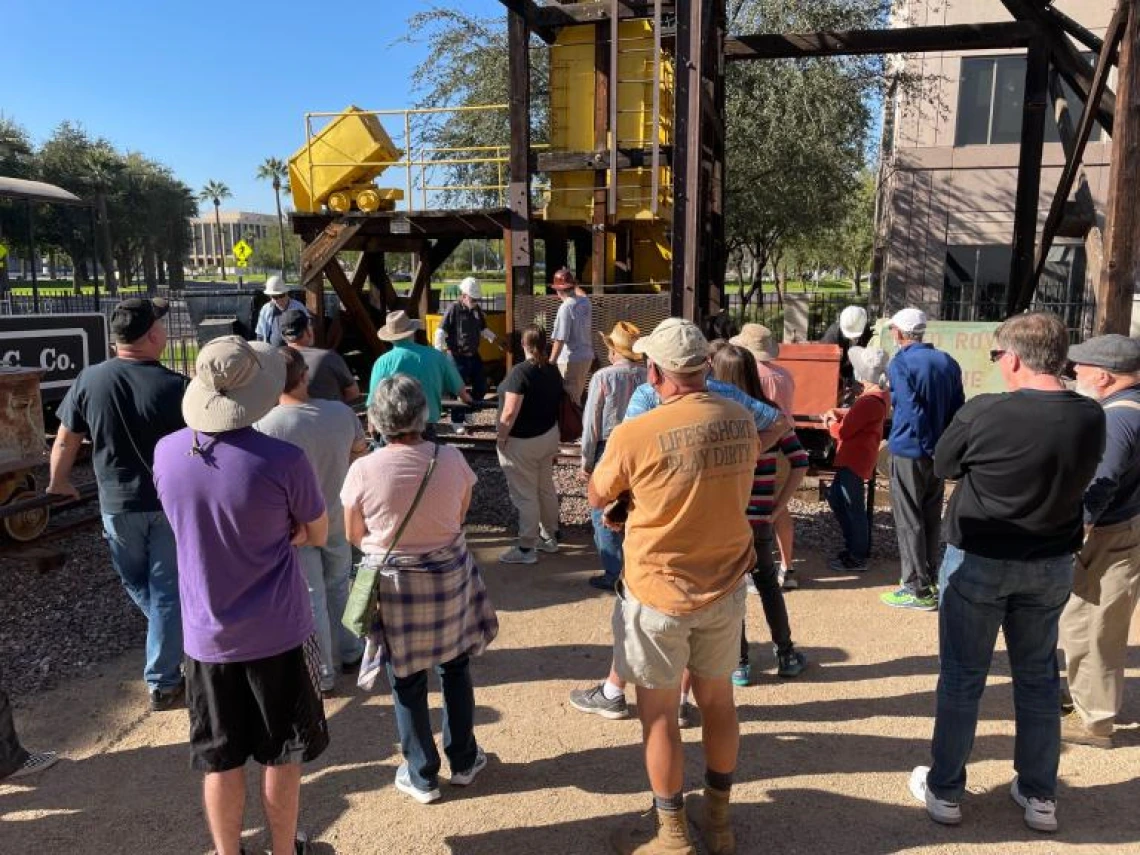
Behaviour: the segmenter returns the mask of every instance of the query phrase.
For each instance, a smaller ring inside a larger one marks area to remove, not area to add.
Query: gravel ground
[[[0,670],[6,690],[17,698],[57,686],[65,678],[98,674],[100,664],[145,642],[146,622],[123,591],[97,524],[53,534],[53,530],[94,515],[97,506],[94,502],[53,515],[48,533],[28,549],[8,544],[0,545],[0,579],[4,580],[0,603],[6,616],[0,626]],[[478,477],[467,525],[473,534],[514,535],[517,515],[508,500],[505,480],[493,454],[473,453],[468,457]],[[833,553],[841,537],[827,504],[818,501],[814,478],[792,503],[798,549]],[[560,496],[562,527],[565,535],[589,542],[590,523],[585,494],[586,484],[575,466],[562,465],[555,468],[556,487]],[[875,558],[896,559],[897,549],[889,510],[878,510],[875,520]],[[474,435],[491,435],[494,411],[479,412],[471,429]],[[75,478],[77,485],[91,478],[89,465],[77,467]],[[62,555],[66,562],[61,567],[49,560],[53,553]],[[46,473],[36,473],[41,484],[46,482]]]

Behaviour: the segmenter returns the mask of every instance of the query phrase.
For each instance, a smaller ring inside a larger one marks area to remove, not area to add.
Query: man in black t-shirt
[[[1105,447],[1105,415],[1096,402],[1067,390],[1059,377],[1067,363],[1068,335],[1062,320],[1054,314],[1043,312],[1015,316],[997,328],[992,356],[1010,393],[978,396],[960,408],[935,448],[934,467],[937,477],[958,481],[945,520],[948,544],[940,572],[940,673],[931,765],[914,768],[909,789],[937,823],[956,824],[962,819],[958,802],[966,785],[966,765],[975,734],[978,710],[999,629],[1003,629],[1015,688],[1016,736],[1012,798],[1024,811],[1025,824],[1038,831],[1056,831],[1055,796],[1060,747],[1059,678],[1056,660],[1058,622],[1072,586],[1074,559],[1083,539],[1083,497]]]
[[[161,319],[167,312],[166,301],[131,298],[117,305],[110,322],[118,357],[83,370],[57,411],[61,423],[51,454],[51,478],[47,493],[75,497],[79,495],[69,479],[83,437],[90,438],[101,513],[113,564],[128,594],[148,619],[144,675],[153,711],[169,709],[182,697],[182,626],[174,536],[157,497],[152,474],[154,449],[159,439],[185,426],[180,407],[187,380],[158,363],[168,338]]]

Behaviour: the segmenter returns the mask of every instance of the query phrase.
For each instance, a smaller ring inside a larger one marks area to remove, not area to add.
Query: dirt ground
[[[834,577],[825,571],[821,554],[799,555],[808,586],[788,596],[794,636],[813,664],[798,681],[777,680],[757,597],[749,597],[749,625],[760,675],[756,685],[737,692],[743,734],[734,813],[741,855],[752,853],[1140,853],[1140,686],[1140,632],[1134,623],[1129,663],[1130,687],[1118,747],[1109,752],[1067,747],[1061,760],[1060,833],[1048,838],[1027,830],[1008,794],[1013,746],[1012,699],[1006,656],[997,655],[979,723],[962,826],[954,830],[933,824],[905,790],[910,768],[928,760],[937,666],[936,615],[886,609],[876,599],[897,575],[897,564],[880,564],[866,578]],[[474,539],[501,621],[501,636],[475,665],[478,737],[492,764],[468,791],[443,786],[444,800],[424,808],[391,787],[400,752],[388,692],[364,695],[345,677],[341,696],[327,703],[333,745],[307,771],[302,793],[302,822],[321,853],[455,853],[461,855],[606,852],[610,832],[649,806],[636,721],[610,722],[574,711],[566,701],[569,690],[600,680],[609,666],[611,598],[585,586],[596,565],[584,537],[536,566],[500,566],[493,562],[502,538]],[[64,751],[65,761],[28,784],[0,785],[0,853],[203,853],[211,851],[199,797],[200,777],[188,768],[186,711],[150,714],[140,679],[141,651],[134,651],[102,668],[100,673],[30,697],[17,708],[18,727],[27,746]],[[688,791],[701,784],[700,730],[686,730]],[[268,845],[260,810],[252,797],[247,812],[248,846]]]

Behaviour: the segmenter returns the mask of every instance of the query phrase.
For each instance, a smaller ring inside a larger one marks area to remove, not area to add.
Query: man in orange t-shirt
[[[658,820],[656,829],[623,834],[614,842],[619,852],[635,855],[694,852],[683,810],[683,755],[677,719],[681,676],[687,666],[692,675],[693,693],[702,712],[707,784],[694,818],[705,834],[708,849],[715,854],[736,851],[729,818],[729,796],[739,748],[739,731],[730,678],[737,661],[746,594],[744,578],[755,562],[751,529],[745,515],[759,443],[752,416],[742,407],[706,391],[707,342],[696,326],[686,320],[668,319],[633,346],[647,357],[647,376],[662,402],[656,409],[615,428],[589,484],[590,506],[601,509],[627,492],[630,496],[624,548],[625,566],[613,619],[616,671],[638,687],[637,704],[645,738],[647,766]]]

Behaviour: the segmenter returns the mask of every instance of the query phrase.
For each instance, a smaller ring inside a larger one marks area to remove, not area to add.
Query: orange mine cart
[[[43,372],[37,369],[0,367],[0,511],[35,498],[38,492],[33,470],[46,462],[45,432],[40,393],[40,380]],[[21,542],[34,541],[46,528],[50,513],[47,506],[42,505],[33,509],[4,515],[0,519],[0,526],[11,539]]]

